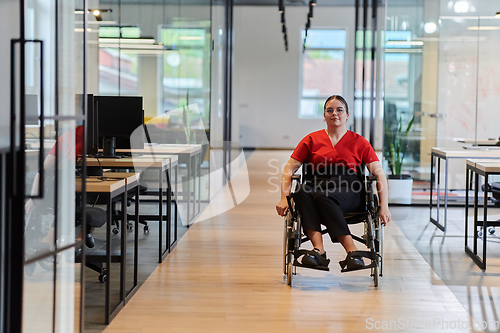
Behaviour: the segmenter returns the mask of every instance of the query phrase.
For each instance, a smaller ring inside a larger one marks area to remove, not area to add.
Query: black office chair
[[[85,211],[86,219],[86,235],[82,235],[82,238],[85,239],[85,244],[88,248],[92,248],[96,245],[93,237],[91,233],[94,228],[99,228],[105,225],[107,220],[107,216],[106,211],[100,208],[96,207],[86,207]],[[103,283],[106,282],[107,275],[107,271],[103,266],[102,262],[93,262],[89,260],[86,260],[85,266],[99,273],[99,281]],[[77,210],[76,217],[76,225],[81,226],[83,222],[82,219],[81,209]],[[81,253],[77,251],[76,255],[75,262],[81,262]]]
[[[112,222],[114,226],[112,230],[113,234],[117,235],[120,231],[120,227],[121,211],[116,209],[116,204],[122,201],[120,197],[117,197],[112,200],[113,221]],[[87,194],[86,203],[92,205],[103,205],[107,203],[105,197],[93,194]],[[127,194],[127,201],[126,203],[127,207],[131,207],[132,202],[135,202],[135,190],[130,190]],[[135,215],[127,214],[127,230],[132,230],[134,224],[129,221],[135,221]],[[139,216],[139,223],[144,225],[144,232],[147,233],[150,231],[150,227],[144,217]],[[147,186],[140,185],[140,194],[147,194]]]
[[[354,251],[350,254],[366,258],[370,260],[370,264],[364,266],[362,269],[371,269],[371,275],[373,278],[375,288],[378,287],[379,279],[382,275],[383,243],[383,231],[378,214],[380,209],[378,195],[373,191],[374,184],[377,180],[376,176],[365,176],[364,171],[364,165],[358,168],[357,175],[364,185],[364,189],[366,200],[366,205],[364,210],[357,212],[344,214],[348,224],[365,223],[364,234],[360,237],[352,234],[354,240],[366,245],[369,251]],[[292,286],[292,281],[293,275],[296,275],[296,267],[300,267],[316,269],[329,270],[328,263],[314,251],[300,249],[300,245],[310,240],[303,233],[300,215],[294,202],[293,195],[298,184],[304,179],[307,181],[311,178],[312,173],[308,173],[307,168],[303,168],[303,176],[295,175],[292,178],[291,191],[291,196],[287,197],[289,207],[287,215],[285,216],[283,264],[283,269],[288,285]],[[312,267],[302,263],[302,258],[307,255],[313,256],[323,264],[316,267]],[[346,272],[351,271],[344,266],[340,272]],[[320,232],[325,235],[328,231],[325,229]]]

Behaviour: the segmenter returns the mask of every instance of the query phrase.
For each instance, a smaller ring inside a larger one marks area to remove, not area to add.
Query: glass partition
[[[498,10],[498,2],[491,0],[453,1],[410,1],[406,3],[388,0],[386,4],[386,24],[384,70],[384,120],[386,136],[384,151],[390,150],[387,135],[402,138],[410,120],[415,119],[406,138],[402,173],[410,174],[415,181],[413,187],[428,188],[431,169],[430,152],[432,147],[455,148],[473,145],[487,139],[497,140],[500,134],[493,124],[498,122],[500,115],[495,111],[500,101],[498,90],[498,40],[500,33],[500,20],[494,16]],[[449,189],[465,189],[464,163],[451,163],[449,173]]]

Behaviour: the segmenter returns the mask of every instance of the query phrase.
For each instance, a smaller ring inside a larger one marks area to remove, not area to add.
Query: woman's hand
[[[388,225],[387,224],[391,219],[391,214],[387,206],[384,207],[382,206],[379,212],[379,215],[381,223],[384,226]]]
[[[288,208],[288,203],[286,198],[282,199],[280,201],[276,206],[276,208],[278,215],[283,216],[284,216],[287,214]]]

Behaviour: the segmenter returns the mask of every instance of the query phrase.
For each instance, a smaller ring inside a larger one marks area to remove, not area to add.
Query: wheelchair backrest
[[[302,173],[301,182],[313,182],[319,179],[330,179],[333,177],[345,175],[349,175],[351,180],[355,180],[360,182],[364,185],[362,187],[366,200],[366,206],[367,210],[372,210],[374,206],[374,199],[373,180],[368,179],[369,174],[368,173],[365,164],[358,165],[355,170],[343,166],[337,165],[325,166],[327,167],[313,170],[311,163],[304,163],[302,166]]]

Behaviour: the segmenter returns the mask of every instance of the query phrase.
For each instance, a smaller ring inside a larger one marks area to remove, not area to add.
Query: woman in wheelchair
[[[321,224],[325,225],[329,235],[333,242],[340,242],[347,253],[346,259],[340,263],[342,269],[347,267],[346,271],[364,268],[365,264],[361,256],[356,255],[357,248],[351,235],[344,213],[354,212],[365,209],[366,204],[363,179],[357,170],[363,165],[367,167],[370,173],[378,178],[377,185],[380,204],[379,216],[381,224],[385,226],[391,217],[388,207],[387,188],[387,181],[379,161],[370,143],[361,136],[346,129],[346,123],[349,118],[349,112],[347,103],[344,98],[338,95],[328,97],[324,105],[324,120],[328,128],[309,134],[302,139],[292,154],[283,172],[281,183],[281,199],[276,206],[277,213],[281,216],[285,216],[289,208],[287,198],[290,194],[292,175],[301,167],[312,170],[312,175],[308,176],[304,183],[300,184],[292,195],[301,219],[302,228],[313,246],[313,250],[303,256],[301,262],[303,266],[322,269],[329,264],[323,244],[321,229]]]

